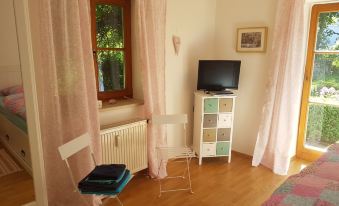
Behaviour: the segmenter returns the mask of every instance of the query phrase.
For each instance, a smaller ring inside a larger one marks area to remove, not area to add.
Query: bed
[[[272,195],[267,201],[262,204],[266,206],[329,206],[339,205],[339,142],[331,146],[323,156],[311,165],[302,170],[299,174],[294,175],[288,178]]]
[[[29,146],[29,139],[27,133],[27,125],[25,117],[25,107],[23,97],[23,92],[18,95],[15,93],[5,94],[0,91],[0,140],[3,145],[8,149],[21,165],[25,168],[28,173],[32,174],[31,164],[31,160]],[[8,103],[8,100],[13,101]],[[17,98],[20,96],[20,99]]]
[[[24,132],[27,133],[27,124],[25,119],[19,116],[11,111],[7,108],[5,107],[4,102],[4,96],[0,96],[0,113],[4,116],[5,116],[7,120],[8,120]]]

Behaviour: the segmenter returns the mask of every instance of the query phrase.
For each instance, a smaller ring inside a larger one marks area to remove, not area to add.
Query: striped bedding
[[[329,148],[328,152],[324,154],[321,158],[311,165],[307,167],[298,174],[290,177],[281,185],[263,205],[266,206],[332,206],[339,205],[339,143],[336,143]]]
[[[27,133],[26,112],[24,97],[24,94],[22,85],[16,85],[0,90],[0,112],[2,116],[11,122],[19,128],[26,133]]]

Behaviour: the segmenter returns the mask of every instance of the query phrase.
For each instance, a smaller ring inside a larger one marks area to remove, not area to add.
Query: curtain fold
[[[136,43],[135,48],[138,50],[137,65],[142,71],[145,114],[148,119],[150,119],[152,114],[165,114],[165,34],[166,12],[166,0],[134,0],[135,21],[136,33]],[[166,130],[164,126],[157,126],[150,123],[148,126],[148,151],[149,173],[153,177],[157,177],[161,178],[167,175],[165,167],[161,168],[158,174],[158,163],[156,151],[157,146],[167,146],[166,134]]]
[[[304,30],[304,0],[278,0],[275,24],[273,32],[273,41],[272,46],[269,51],[270,53],[270,71],[269,82],[266,91],[266,98],[263,110],[261,124],[259,130],[255,149],[252,162],[252,166],[258,166],[260,163],[272,169],[276,173],[282,175],[286,175],[289,168],[290,159],[295,150],[297,137],[299,116],[304,72],[305,46],[306,37]]]
[[[99,125],[97,105],[97,97],[95,80],[94,65],[91,45],[90,14],[89,1],[69,0],[36,0],[40,6],[39,14],[33,14],[39,16],[39,21],[33,23],[38,24],[39,34],[38,51],[36,67],[36,76],[39,108],[42,136],[43,155],[45,167],[48,198],[49,205],[92,205],[97,201],[89,196],[86,197],[75,192],[65,163],[61,158],[58,152],[57,148],[67,142],[85,133],[89,133],[92,138],[92,144],[97,161],[101,160],[99,146]],[[89,150],[82,150],[79,155],[76,155],[70,159],[70,166],[75,175],[76,182],[85,176],[94,166],[90,158]]]

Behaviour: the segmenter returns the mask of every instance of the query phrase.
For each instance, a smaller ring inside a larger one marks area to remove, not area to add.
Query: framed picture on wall
[[[265,52],[266,50],[267,34],[268,28],[266,27],[253,27],[251,28],[238,28],[237,33],[237,44],[236,48],[237,52]]]

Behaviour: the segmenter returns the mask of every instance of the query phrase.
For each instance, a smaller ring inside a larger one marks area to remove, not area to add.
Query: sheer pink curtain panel
[[[269,83],[266,90],[266,98],[262,114],[262,119],[257,138],[252,164],[254,166],[261,164],[273,169],[274,172],[281,175],[286,175],[289,168],[290,158],[294,155],[296,144],[303,80],[305,52],[305,42],[306,38],[304,30],[304,0],[278,0],[275,24],[273,31],[273,42],[271,47],[268,51],[270,52],[270,69]]]
[[[85,196],[75,192],[68,172],[65,163],[61,158],[58,152],[57,148],[67,142],[85,133],[89,133],[92,138],[92,144],[96,158],[100,163],[99,142],[99,127],[95,78],[94,67],[91,44],[90,15],[89,1],[69,0],[32,0],[31,5],[39,5],[39,12],[30,15],[37,21],[32,21],[33,27],[40,30],[32,32],[38,36],[32,37],[36,40],[34,45],[36,65],[36,76],[40,119],[41,125],[43,149],[43,156],[45,167],[49,206],[58,205],[95,205],[97,200],[89,196]],[[90,158],[90,154],[88,150],[84,150],[79,154],[71,158],[70,165],[75,175],[76,182],[85,176],[94,166]]]
[[[142,71],[143,88],[145,105],[144,105],[146,117],[150,119],[152,114],[165,114],[165,36],[166,14],[166,0],[134,0],[132,3],[135,12],[134,19],[137,32],[135,33],[136,43],[135,48],[137,49],[138,56],[137,58],[138,66]],[[161,178],[166,176],[166,168],[162,167],[158,175],[158,167],[159,163],[157,158],[156,147],[167,145],[166,134],[166,128],[154,125],[151,122],[148,126],[148,152],[149,172],[152,177],[157,177]]]

